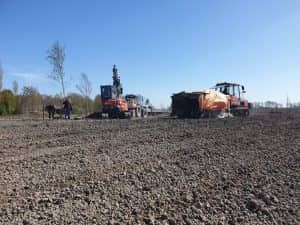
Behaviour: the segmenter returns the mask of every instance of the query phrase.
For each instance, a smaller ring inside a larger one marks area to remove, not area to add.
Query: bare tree
[[[19,86],[16,80],[14,80],[13,83],[13,92],[16,97],[17,94],[18,96]]]
[[[76,87],[84,98],[85,98],[86,104],[86,114],[88,113],[89,109],[89,103],[90,97],[92,90],[92,85],[87,76],[85,73],[81,73],[81,75],[80,84],[76,85]]]
[[[3,74],[4,74],[1,62],[0,63],[0,93],[2,91],[3,83]]]
[[[65,51],[64,47],[61,46],[57,40],[47,52],[47,56],[46,58],[50,63],[53,66],[51,74],[50,73],[49,78],[60,83],[60,84],[62,88],[63,97],[65,97],[65,78],[64,67],[65,55]]]

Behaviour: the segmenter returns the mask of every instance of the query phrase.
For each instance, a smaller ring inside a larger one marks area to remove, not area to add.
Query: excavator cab
[[[100,87],[101,91],[101,98],[105,100],[108,99],[113,98],[114,94],[113,87],[112,85],[105,85]]]
[[[126,111],[128,111],[128,106],[126,101],[123,96],[118,96],[116,89],[116,87],[112,85],[103,85],[105,86],[101,86],[101,97],[103,104],[102,114],[107,114],[109,118],[118,118],[125,117]]]

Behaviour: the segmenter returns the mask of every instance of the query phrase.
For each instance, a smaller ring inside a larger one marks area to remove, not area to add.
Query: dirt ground
[[[180,120],[168,118],[150,118],[143,120],[68,121],[60,120],[53,121],[27,120],[0,120],[0,225],[19,224],[140,224],[205,224],[209,225],[236,224],[300,224],[300,111],[270,111],[254,114],[250,118],[208,119],[192,119]]]

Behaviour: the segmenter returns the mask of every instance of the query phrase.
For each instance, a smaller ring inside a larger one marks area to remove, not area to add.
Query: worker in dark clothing
[[[69,100],[67,99],[63,102],[64,108],[64,113],[65,119],[70,119],[70,115],[72,110],[72,106]]]
[[[54,115],[56,110],[54,105],[50,105],[52,104],[48,105],[45,107],[45,109],[48,113],[49,119],[52,119],[50,118],[54,119]]]

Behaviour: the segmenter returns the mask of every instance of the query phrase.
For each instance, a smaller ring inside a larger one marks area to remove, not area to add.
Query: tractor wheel
[[[108,113],[110,119],[116,119],[121,117],[121,113],[119,109],[117,108],[115,108]]]
[[[121,119],[125,119],[129,117],[129,114],[127,114],[124,112],[120,112],[119,117]]]
[[[136,116],[136,112],[134,111],[130,111],[130,117],[133,118]]]
[[[136,118],[137,116],[138,118],[141,117],[141,111],[138,107],[135,111]]]
[[[248,117],[250,114],[250,112],[248,108],[245,112],[245,116]]]
[[[147,110],[144,110],[143,108],[142,113],[142,117],[145,118],[149,115],[148,114]]]

